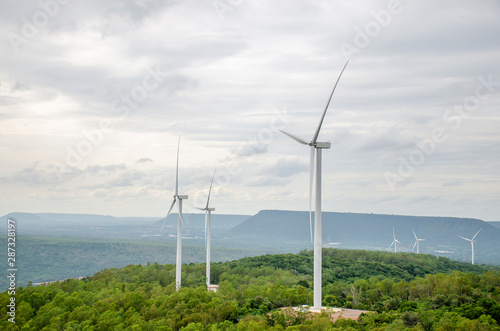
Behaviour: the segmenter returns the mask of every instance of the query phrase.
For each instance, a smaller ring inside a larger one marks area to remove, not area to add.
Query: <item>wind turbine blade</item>
[[[182,225],[183,223],[182,215],[182,211],[181,207],[182,201],[180,201],[178,205],[178,216],[181,222]]]
[[[216,171],[215,169],[213,175],[211,182],[209,191],[207,200],[206,209],[208,209],[209,205],[209,203],[212,187],[213,182]]]
[[[415,241],[413,248],[412,247],[412,252],[413,252],[416,246],[418,241]]]
[[[393,228],[393,240],[396,241],[395,232],[394,226]]]
[[[402,245],[401,242],[399,242],[396,238],[395,241],[396,242]]]
[[[313,137],[312,142],[314,144],[316,143],[322,124],[324,119],[331,100],[334,92],[341,77],[346,67],[349,62],[349,59],[344,66],[334,86],[327,103],[326,105],[320,121],[318,125],[317,129]]]
[[[165,223],[173,208],[176,202],[176,198],[175,197],[170,207],[166,217],[165,217],[164,221],[162,225],[161,231],[162,233],[163,229]]]
[[[394,240],[388,248],[389,249],[394,245],[395,241]]]
[[[194,208],[201,210],[206,210],[206,208],[196,207]]]
[[[206,210],[205,213],[205,250],[207,247],[207,230],[208,214],[208,210]],[[208,206],[207,207],[208,209]]]
[[[179,135],[178,144],[177,155],[176,172],[176,179],[175,194],[177,197],[178,193],[178,175],[179,161],[179,157],[180,141],[180,137]]]
[[[412,229],[412,230],[416,240],[418,240],[418,239],[413,228]]]
[[[311,244],[313,241],[313,232],[312,211],[312,198],[313,182],[314,178],[315,160],[315,147],[311,145],[310,158],[310,172],[309,193],[309,212],[310,230]]]
[[[472,239],[473,241],[477,235],[481,230],[482,229],[479,229]]]
[[[296,141],[300,143],[306,145],[310,145],[308,144],[310,143],[305,140],[301,138],[286,132],[280,129],[279,131],[283,133]]]
[[[468,241],[472,241],[473,240],[460,236],[459,237],[461,238]]]

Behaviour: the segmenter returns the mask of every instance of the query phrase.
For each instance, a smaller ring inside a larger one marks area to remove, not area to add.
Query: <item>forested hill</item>
[[[324,249],[323,305],[368,310],[372,312],[355,321],[341,319],[333,323],[327,313],[314,316],[306,312],[290,312],[279,308],[312,304],[312,251],[304,251],[298,254],[268,255],[223,263],[212,263],[213,283],[219,283],[219,292],[207,292],[204,279],[205,264],[183,265],[183,285],[180,291],[175,291],[175,266],[170,264],[131,265],[118,269],[106,269],[84,280],[70,280],[37,287],[31,285],[15,289],[16,306],[15,325],[7,320],[11,318],[3,308],[0,312],[0,330],[124,330],[294,330],[323,330],[332,329],[369,330],[388,327],[395,330],[496,330],[500,321],[500,267],[471,265],[429,255]],[[6,307],[11,297],[7,291],[0,295],[0,304]]]
[[[478,274],[488,271],[500,271],[500,266],[478,265],[454,261],[444,257],[436,257],[428,254],[396,253],[375,251],[355,250],[323,249],[323,280],[353,280],[359,278],[368,278],[372,277],[391,278],[401,280],[411,280],[417,277],[423,277],[427,274],[448,273],[455,271]],[[256,268],[267,266],[306,275],[313,274],[313,251],[303,251],[298,254],[280,254],[251,257],[229,262],[223,263],[232,269],[241,267]]]

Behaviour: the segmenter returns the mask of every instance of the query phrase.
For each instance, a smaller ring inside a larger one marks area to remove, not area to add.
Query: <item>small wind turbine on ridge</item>
[[[208,194],[206,206],[203,208],[196,208],[205,211],[205,235],[206,257],[206,279],[207,287],[211,285],[210,279],[211,251],[211,212],[216,210],[215,208],[209,207],[209,204],[212,187],[215,174],[215,169],[213,175],[211,182],[210,187]]]
[[[412,229],[413,233],[416,240],[414,245],[412,249],[412,253],[414,250],[416,246],[417,250],[417,254],[419,254],[419,243],[420,241],[424,241],[427,239],[422,239],[418,238],[413,228]]]
[[[342,70],[336,82],[330,95],[317,128],[310,142],[282,130],[280,131],[296,141],[302,144],[310,146],[310,172],[309,195],[309,205],[311,241],[313,240],[312,233],[312,213],[311,209],[312,193],[314,176],[316,173],[315,198],[315,211],[314,234],[314,273],[313,290],[314,296],[313,307],[320,309],[322,306],[322,249],[322,232],[321,205],[321,201],[322,149],[328,149],[332,146],[330,142],[319,142],[317,141],[323,121],[327,111],[334,92],[341,77],[349,61],[347,61]]]
[[[463,239],[471,242],[472,256],[472,264],[475,264],[474,247],[475,238],[481,230],[481,228],[480,228],[473,237],[474,238],[470,239],[460,236],[459,237]]]
[[[389,250],[394,244],[394,253],[397,253],[397,244],[400,243],[398,244],[403,245],[396,239],[395,235],[395,231],[393,226],[393,241],[389,247]]]
[[[161,231],[162,231],[166,221],[172,210],[178,200],[178,222],[177,241],[176,264],[176,291],[180,290],[181,284],[181,278],[182,256],[182,223],[183,225],[182,216],[182,200],[188,199],[188,195],[178,195],[178,182],[179,158],[180,140],[179,136],[177,154],[176,172],[176,176],[175,193],[173,197],[173,201],[166,216],[162,225]]]

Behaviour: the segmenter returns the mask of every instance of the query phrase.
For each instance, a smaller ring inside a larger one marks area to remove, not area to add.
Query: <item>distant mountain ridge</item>
[[[446,256],[459,261],[469,262],[471,258],[471,244],[459,237],[471,238],[478,230],[482,229],[475,240],[476,262],[500,265],[500,228],[496,222],[487,222],[472,218],[416,216],[330,212],[322,212],[323,246],[350,249],[387,250],[393,239],[392,230],[394,226],[397,239],[403,244],[398,246],[398,251],[411,251],[415,242],[413,228],[418,237],[425,240],[420,243],[420,252]],[[154,238],[158,240],[175,237],[177,230],[177,214],[171,214],[166,221],[164,231],[160,232],[163,219],[156,217],[115,217],[108,215],[79,214],[31,213],[10,213],[0,218],[5,221],[10,217],[18,219],[18,234],[61,236],[83,236],[105,238]],[[294,251],[302,249],[311,249],[309,226],[309,213],[305,211],[263,210],[253,216],[212,214],[213,237],[220,245],[254,247],[272,247]],[[183,237],[203,243],[204,229],[204,214],[184,213]]]
[[[108,215],[86,214],[48,213],[30,213],[15,212],[2,216],[0,219],[5,222],[8,218],[15,218],[18,222],[18,234],[43,235],[104,237],[116,238],[120,237],[125,238],[137,238],[147,236],[164,235],[175,234],[177,225],[177,214],[171,214],[165,223],[165,227],[162,233],[160,231],[163,219],[159,217],[116,217]],[[243,222],[250,216],[242,215],[222,215],[214,214],[212,217],[212,228],[216,236],[218,232],[223,232]],[[204,214],[183,213],[184,235],[203,235],[204,229]]]
[[[497,228],[500,228],[500,221],[492,221],[487,223],[489,223],[489,224]]]
[[[393,240],[393,226],[397,238],[402,244],[398,251],[411,251],[415,242],[412,227],[418,237],[424,239],[420,244],[420,252],[447,256],[466,261],[470,260],[470,243],[458,237],[472,238],[478,230],[482,229],[475,240],[476,260],[500,264],[500,229],[479,219],[450,217],[430,217],[354,213],[322,212],[322,230],[324,246],[331,246],[341,248],[376,249],[387,249]],[[281,242],[310,244],[309,213],[298,211],[263,210],[239,225],[229,230],[226,236],[242,240],[252,240],[256,243]],[[314,212],[312,216],[314,222]]]

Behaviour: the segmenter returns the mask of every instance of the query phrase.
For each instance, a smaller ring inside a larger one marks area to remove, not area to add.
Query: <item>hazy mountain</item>
[[[494,221],[492,222],[488,222],[489,224],[497,228],[500,228],[500,222]]]
[[[232,215],[216,214],[212,213],[211,218],[211,229],[221,229],[223,228],[228,229],[234,227],[242,223],[250,217],[249,215]],[[183,228],[193,228],[204,229],[205,219],[205,214],[183,213]],[[165,223],[165,227],[177,227],[178,214],[171,213]],[[161,226],[163,223],[164,219],[160,219],[154,224]]]
[[[322,236],[324,246],[331,246],[341,248],[387,249],[393,240],[393,226],[397,237],[402,244],[399,251],[411,251],[415,242],[415,238],[412,231],[414,229],[418,237],[426,240],[420,243],[420,252],[433,254],[450,256],[455,259],[470,261],[471,247],[470,243],[458,237],[472,238],[478,230],[482,229],[476,238],[476,261],[480,263],[493,263],[500,264],[500,229],[488,223],[478,219],[447,217],[429,217],[371,214],[324,212],[322,216]],[[257,244],[274,243],[301,243],[310,245],[309,218],[309,212],[291,211],[264,210],[253,216],[241,224],[228,231],[227,235],[233,239],[252,241]]]
[[[115,217],[108,215],[82,214],[38,213],[26,213],[14,212],[0,217],[4,223],[9,217],[17,220],[17,230],[18,234],[41,235],[74,236],[109,237],[114,238],[133,238],[175,235],[177,231],[177,214],[171,214],[165,223],[164,231],[160,232],[163,220],[157,217]],[[250,216],[240,215],[214,215],[212,217],[212,229],[215,236],[245,221]],[[183,219],[183,236],[203,236],[205,214],[195,214],[185,213]]]
[[[470,238],[481,228],[475,243],[476,261],[480,263],[500,264],[500,229],[495,222],[485,222],[479,219],[448,217],[428,217],[370,214],[323,212],[323,244],[330,247],[378,250],[387,250],[393,239],[392,230],[394,226],[397,239],[402,242],[397,251],[411,251],[415,242],[412,227],[420,239],[425,239],[420,245],[420,252],[447,256],[453,259],[469,262],[471,258],[471,244],[458,236]],[[10,217],[17,219],[17,233],[23,235],[99,237],[100,238],[151,239],[163,241],[176,236],[177,232],[177,214],[171,214],[165,223],[164,231],[160,232],[163,220],[156,217],[115,217],[106,215],[38,213],[11,213],[0,218],[3,222]],[[263,210],[251,217],[244,215],[212,215],[212,224],[214,243],[229,247],[272,247],[295,252],[301,249],[311,249],[308,212],[296,211]],[[185,213],[183,220],[183,237],[203,244],[204,230],[204,214]]]

